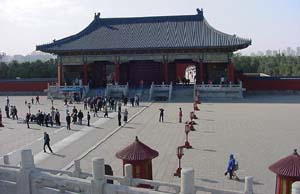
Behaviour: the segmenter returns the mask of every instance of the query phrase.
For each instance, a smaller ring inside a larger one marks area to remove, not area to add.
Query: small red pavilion
[[[275,163],[270,166],[269,165],[269,169],[277,175],[276,180],[276,189],[275,194],[290,194],[291,192],[292,184],[297,181],[300,181],[300,157],[296,149],[295,149],[293,154],[284,158],[281,159]]]
[[[116,153],[116,157],[123,160],[123,175],[125,175],[124,168],[126,163],[127,164],[131,164],[133,169],[133,178],[139,178],[152,180],[152,159],[157,157],[159,154],[158,152],[152,149],[146,145],[139,141],[138,137],[136,135],[136,138],[134,142]]]

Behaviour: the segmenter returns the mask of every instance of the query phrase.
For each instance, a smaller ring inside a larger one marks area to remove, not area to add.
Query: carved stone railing
[[[125,96],[129,95],[128,94],[129,88],[128,82],[126,85],[112,84],[108,84],[106,85],[105,96],[109,96],[113,94],[111,93],[120,93],[124,95]]]
[[[164,82],[161,84],[155,84],[152,82],[149,92],[149,101],[151,101],[156,91],[157,92],[166,92],[168,95],[168,100],[170,101],[172,97],[173,87],[172,81],[168,86],[168,84],[164,84]]]
[[[48,99],[63,99],[65,98],[64,93],[68,93],[67,92],[63,92],[64,90],[68,91],[68,89],[71,93],[72,89],[75,91],[82,91],[82,98],[85,98],[87,94],[89,91],[89,87],[88,85],[84,86],[64,86],[52,85],[48,85],[47,94]],[[73,97],[72,95],[71,97]]]
[[[253,194],[253,177],[245,177],[245,187],[244,191],[231,191],[213,188],[199,186],[195,186],[194,181],[194,170],[191,168],[183,168],[181,172],[181,185],[157,181],[133,178],[132,167],[129,163],[125,165],[125,176],[115,176],[105,175],[104,159],[96,158],[93,159],[93,169],[91,174],[82,172],[79,160],[74,161],[75,168],[73,172],[67,171],[44,169],[35,167],[33,156],[31,150],[21,150],[21,166],[17,167],[9,166],[8,164],[0,165],[0,191],[5,191],[6,194],[48,194],[69,193],[102,194],[116,194],[120,193],[125,194],[166,194],[163,189],[168,188],[168,193],[181,194],[194,194],[198,191],[207,192],[214,194]],[[152,186],[153,189],[149,189],[135,188],[142,184]],[[299,194],[299,184],[295,184],[293,187],[294,194]],[[108,184],[106,180],[112,180],[120,184]],[[59,175],[64,174],[64,176]]]
[[[194,87],[194,97],[198,95],[205,98],[243,98],[243,91],[245,91],[245,90],[242,86],[242,82],[241,82],[238,84],[231,84],[231,82],[228,84],[203,84],[205,83],[199,84],[195,84]]]

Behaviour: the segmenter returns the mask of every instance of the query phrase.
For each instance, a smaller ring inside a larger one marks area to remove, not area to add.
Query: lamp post
[[[186,124],[185,127],[186,140],[185,143],[184,148],[189,149],[193,148],[192,147],[189,142],[188,139],[188,133],[191,131],[190,126],[189,124]]]
[[[177,156],[179,161],[179,165],[175,173],[174,172],[174,176],[182,177],[181,176],[181,159],[183,155],[184,155],[183,150],[184,147],[182,146],[178,146],[177,149]]]
[[[31,103],[29,103],[27,104],[29,111],[30,114],[31,104]]]

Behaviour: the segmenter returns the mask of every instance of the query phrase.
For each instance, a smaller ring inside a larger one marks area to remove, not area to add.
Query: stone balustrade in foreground
[[[191,168],[183,168],[181,172],[181,184],[179,185],[157,181],[133,178],[132,175],[132,166],[129,164],[125,165],[125,176],[113,176],[105,175],[104,159],[98,158],[93,158],[93,170],[92,174],[83,172],[80,167],[80,160],[74,160],[74,172],[66,171],[36,168],[31,150],[21,150],[21,162],[20,166],[9,166],[9,157],[4,155],[3,159],[4,165],[0,165],[0,193],[11,194],[48,194],[71,193],[100,194],[166,194],[165,190],[167,189],[168,193],[181,194],[194,194],[200,191],[215,194],[253,194],[253,177],[245,177],[245,187],[244,191],[229,191],[213,188],[199,186],[195,186],[194,181],[194,170]],[[293,194],[300,194],[300,184],[293,184]],[[142,184],[150,185],[153,189],[136,188],[138,187],[135,187]],[[115,184],[108,184],[106,180],[113,180]]]

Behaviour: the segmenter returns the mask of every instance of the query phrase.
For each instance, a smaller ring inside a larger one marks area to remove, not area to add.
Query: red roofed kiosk
[[[146,145],[139,141],[138,137],[136,135],[136,138],[134,142],[116,153],[116,157],[123,160],[123,175],[125,175],[124,169],[125,165],[126,164],[130,164],[132,165],[133,173],[133,178],[139,178],[152,180],[152,159],[157,157],[159,154],[158,152],[152,149]]]
[[[275,163],[270,166],[269,165],[269,169],[277,175],[276,180],[276,189],[275,194],[290,194],[291,192],[292,184],[297,181],[300,181],[300,157],[296,149],[295,149],[293,154],[284,158],[281,159]]]

